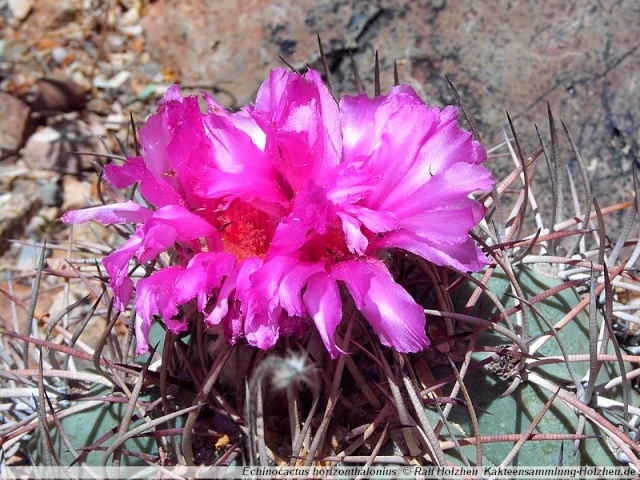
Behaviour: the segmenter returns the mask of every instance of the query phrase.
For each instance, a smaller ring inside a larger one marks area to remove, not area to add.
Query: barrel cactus
[[[515,166],[494,184],[483,167],[478,140],[465,137],[473,160],[456,169],[473,180],[459,204],[464,223],[445,253],[418,255],[432,247],[426,238],[419,247],[397,235],[409,205],[398,203],[389,215],[372,211],[386,200],[377,198],[355,153],[348,188],[341,184],[340,210],[328,211],[320,189],[306,191],[310,208],[296,210],[306,229],[284,222],[287,237],[278,237],[280,252],[314,258],[318,263],[303,271],[296,262],[278,264],[278,276],[292,282],[290,270],[299,275],[296,295],[286,299],[282,285],[266,286],[261,298],[274,298],[264,316],[239,328],[236,313],[253,311],[255,299],[241,286],[265,266],[247,255],[268,247],[259,240],[233,244],[233,257],[227,244],[247,232],[236,222],[246,220],[255,231],[271,235],[268,219],[286,203],[279,188],[256,200],[262,211],[233,200],[206,214],[185,207],[193,198],[173,187],[180,171],[151,172],[137,154],[128,163],[106,166],[107,183],[99,189],[106,206],[65,218],[73,222],[93,218],[110,225],[108,247],[73,236],[67,245],[44,245],[26,318],[39,323],[25,332],[2,330],[7,386],[15,394],[1,431],[5,453],[53,466],[295,465],[341,466],[364,465],[443,466],[640,465],[636,438],[639,400],[636,386],[637,366],[638,281],[633,268],[639,253],[636,191],[627,203],[602,207],[591,198],[585,166],[566,128],[562,143],[550,111],[548,139],[540,133],[541,150],[525,157],[512,125],[503,145],[488,154],[512,157]],[[68,292],[59,311],[39,312],[35,309],[40,284],[44,278]],[[254,194],[243,169],[213,178],[221,191],[230,186]],[[287,181],[302,191],[327,165],[311,173],[298,164]],[[545,160],[550,184],[541,195],[533,175]],[[220,128],[232,118],[207,96],[206,101]],[[68,264],[44,260],[53,247],[69,251]],[[320,128],[308,137],[328,135],[318,140],[326,151],[334,148],[332,133]],[[238,135],[271,125],[250,122],[245,110]],[[622,226],[612,233],[607,218],[626,211]],[[259,153],[255,144],[242,144],[248,164]],[[567,169],[559,144],[568,144],[574,159]],[[337,219],[350,226],[346,239],[336,230]],[[369,276],[366,290],[349,272]],[[312,227],[321,231],[312,244],[304,242]],[[328,94],[317,100],[328,109],[336,108]],[[170,90],[166,102],[178,102],[177,90]],[[291,311],[308,320],[302,329]],[[395,91],[418,102],[406,88]],[[156,147],[167,140],[160,135],[151,142]],[[373,256],[367,248],[372,243],[381,247]],[[139,294],[131,305],[134,280]],[[288,130],[287,142],[299,142]]]

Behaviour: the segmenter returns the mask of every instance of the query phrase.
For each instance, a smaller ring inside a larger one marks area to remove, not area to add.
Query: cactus
[[[508,434],[522,434],[532,425],[531,440],[525,442],[513,461],[512,465],[525,466],[540,465],[540,459],[552,459],[565,466],[595,465],[602,466],[618,466],[618,462],[608,445],[607,436],[594,418],[588,420],[582,433],[579,427],[581,416],[570,406],[555,397],[556,389],[562,388],[571,395],[576,395],[574,377],[585,389],[589,372],[589,316],[584,312],[580,312],[531,356],[520,356],[509,346],[497,345],[505,338],[484,332],[478,336],[478,343],[493,351],[494,361],[484,367],[484,375],[471,374],[465,378],[464,384],[477,411],[479,430],[483,436],[494,437],[494,441],[483,442],[482,453],[487,465],[500,465],[513,448],[513,442],[497,440]],[[519,336],[532,346],[575,306],[580,303],[581,298],[574,288],[567,288],[535,304],[536,312],[530,312],[527,333]],[[563,285],[561,281],[539,273],[529,266],[523,266],[515,276],[527,299]],[[512,285],[502,271],[494,274],[488,284],[489,289],[497,295],[503,305],[509,310],[516,303],[509,295]],[[621,375],[618,363],[611,359],[603,363],[595,384],[600,386]],[[462,427],[467,437],[473,434],[467,411],[458,409],[453,411],[450,421]],[[598,389],[598,396],[592,400],[591,405],[605,398],[623,404],[622,387],[606,390]],[[623,411],[614,407],[608,416],[606,407],[600,414],[615,423]],[[493,318],[500,313],[494,308],[483,308],[482,318]],[[516,378],[522,382],[514,392],[502,397]],[[491,354],[485,352],[473,354],[472,364],[479,362]],[[638,404],[638,394],[632,389],[628,402],[632,406]],[[572,441],[568,434],[587,435],[579,443]],[[467,456],[473,458],[472,446],[463,448]],[[565,434],[565,439],[560,439],[553,434]],[[627,361],[625,368],[627,372],[632,369]],[[556,359],[551,363],[543,363],[551,358]],[[578,451],[574,453],[575,444],[579,444]],[[545,411],[545,406],[550,402],[550,408]]]
[[[628,354],[619,344],[629,340],[629,316],[617,316],[615,311],[624,304],[628,305],[638,282],[621,255],[622,247],[635,223],[637,205],[635,201],[601,210],[596,200],[591,214],[589,186],[583,182],[584,200],[578,201],[572,176],[568,176],[577,211],[564,223],[561,208],[563,166],[558,154],[558,140],[552,115],[549,111],[552,148],[542,147],[550,165],[561,167],[552,171],[554,194],[551,227],[543,231],[539,216],[536,231],[518,242],[498,241],[524,225],[523,208],[516,209],[503,225],[512,226],[498,235],[487,233],[487,243],[499,244],[492,249],[497,265],[477,276],[483,288],[494,295],[496,301],[469,302],[478,310],[473,314],[494,324],[474,337],[476,346],[468,361],[468,373],[462,381],[475,411],[474,421],[461,409],[452,410],[451,422],[463,430],[460,436],[487,436],[480,447],[484,464],[528,466],[541,464],[541,459],[550,459],[558,465],[587,465],[618,466],[627,462],[637,465],[636,431],[639,398],[632,379],[637,356]],[[604,214],[618,209],[629,209],[627,220],[614,246],[606,245]],[[454,293],[456,312],[471,310],[468,300],[475,285],[468,283]],[[566,128],[565,132],[580,171],[584,172],[580,157]],[[631,240],[626,251],[632,264],[637,251],[637,240]],[[529,194],[531,207],[536,205],[528,184],[520,191],[520,199]],[[471,373],[475,367],[484,363],[482,374]],[[467,457],[473,458],[473,448],[464,447]],[[505,181],[497,187],[496,204]],[[512,325],[506,330],[505,313]]]
[[[549,111],[551,142],[525,160],[513,128],[500,150],[512,157],[516,168],[481,199],[488,210],[485,222],[476,234],[492,264],[474,276],[434,265],[396,250],[385,259],[397,280],[425,307],[433,349],[416,354],[400,354],[381,346],[362,317],[348,313],[336,334],[339,346],[351,354],[331,360],[318,333],[313,330],[298,339],[284,338],[268,354],[243,344],[225,345],[221,330],[203,328],[203,317],[195,315],[188,332],[176,336],[155,325],[151,337],[152,354],[133,360],[130,329],[124,329],[132,315],[113,312],[104,274],[95,261],[110,249],[71,237],[67,245],[42,245],[41,263],[34,274],[31,307],[7,293],[14,303],[39,322],[36,335],[5,329],[1,332],[4,391],[15,393],[0,428],[6,458],[25,463],[29,455],[41,464],[67,466],[72,464],[239,465],[253,463],[284,465],[541,465],[639,465],[636,435],[640,404],[634,383],[640,358],[635,353],[638,281],[633,267],[638,254],[637,195],[627,203],[602,208],[591,199],[583,163],[566,128],[566,135],[581,181],[576,183],[561,161],[556,125]],[[43,277],[59,289],[72,287],[83,293],[59,311],[38,312],[34,309]],[[552,182],[552,202],[544,212],[537,206],[533,176],[546,156]],[[71,251],[70,267],[44,263],[47,247]],[[605,235],[605,218],[619,211],[629,212],[619,233]],[[565,220],[563,194],[568,185],[574,210]],[[144,278],[155,266],[141,265],[136,273]],[[102,338],[88,344],[96,323]]]

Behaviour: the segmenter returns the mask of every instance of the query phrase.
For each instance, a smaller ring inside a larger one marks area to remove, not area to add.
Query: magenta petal
[[[196,97],[183,98],[177,85],[173,85],[165,94],[164,99],[160,102],[158,112],[148,118],[144,126],[140,129],[139,136],[148,168],[156,178],[161,178],[164,173],[174,170],[180,158],[172,158],[169,152],[169,146],[175,138],[184,132],[189,135],[190,131],[197,130],[198,121],[201,114]]]
[[[142,206],[132,201],[127,202],[100,206],[66,212],[61,219],[64,223],[84,223],[90,220],[94,220],[104,224],[109,224],[140,223],[150,216],[153,212],[149,209]]]
[[[275,313],[271,312],[266,316],[265,316],[258,321],[246,322],[244,326],[246,339],[249,344],[264,350],[266,350],[274,346],[279,337],[279,318],[280,312]]]
[[[123,165],[111,164],[106,165],[103,172],[104,178],[109,184],[116,188],[122,189],[130,186],[140,181],[143,176],[142,169],[147,170],[147,168],[142,157],[128,157],[126,162]]]
[[[152,324],[152,318],[142,318],[140,315],[136,314],[134,324],[136,343],[136,347],[135,351],[136,355],[141,355],[147,353],[149,348],[149,334]]]
[[[251,112],[258,123],[267,134],[265,150],[294,192],[303,188],[310,179],[317,182],[326,178],[329,171],[339,163],[342,144],[338,106],[317,71],[310,70],[302,76],[296,73],[289,73],[282,69],[273,69],[269,79],[263,83],[259,90],[254,108]]]
[[[381,133],[390,114],[381,111],[383,106],[387,101],[387,96],[383,95],[373,98],[369,98],[366,93],[355,96],[347,95],[341,98],[339,106],[342,124],[343,146],[343,154],[345,158],[351,161],[355,159],[366,160],[371,156],[381,138]],[[381,115],[383,116],[382,121],[376,121],[376,117]]]
[[[114,293],[114,307],[121,312],[125,310],[131,298],[133,291],[133,282],[128,276],[129,269],[131,260],[140,247],[141,239],[138,233],[138,232],[130,237],[125,244],[104,258],[102,262],[110,278],[109,283]]]
[[[347,261],[334,264],[331,268],[330,275],[336,280],[343,281],[346,285],[348,282],[348,288],[356,307],[361,311],[364,307],[364,300],[367,295],[370,288],[370,284],[373,273],[365,261]]]
[[[338,215],[342,222],[342,227],[345,237],[346,244],[350,251],[359,255],[363,255],[368,245],[368,240],[361,230],[362,224],[358,218],[356,217],[339,212]]]
[[[494,186],[490,171],[482,166],[465,163],[458,163],[430,178],[414,191],[403,191],[399,186],[382,201],[380,208],[394,212],[400,219],[426,210],[443,209],[450,205],[454,205],[467,198],[470,193],[479,190],[489,190]]]
[[[176,230],[178,240],[185,241],[195,240],[201,237],[207,237],[211,235],[217,235],[216,229],[208,222],[201,217],[191,212],[187,209],[181,206],[175,205],[171,205],[162,208],[154,212],[153,218],[163,223],[172,227]]]
[[[203,171],[200,176],[196,188],[197,192],[208,198],[240,198],[246,201],[258,200],[264,204],[269,202],[282,203],[288,203],[287,195],[291,192],[285,192],[280,184],[281,178],[273,164],[261,148],[257,146],[249,135],[235,124],[235,120],[243,117],[215,115],[211,113],[204,120],[206,127],[210,133],[211,145],[211,156],[214,163],[211,167]]]
[[[134,283],[129,277],[125,276],[126,277],[121,278],[119,284],[111,285],[114,295],[114,308],[120,311],[125,311],[128,304],[133,294],[134,288]]]
[[[226,321],[223,325],[223,331],[228,343],[234,345],[239,338],[243,337],[244,329],[244,319],[242,315],[242,311],[240,306],[237,302],[230,306]]]
[[[182,269],[178,267],[168,267],[154,273],[149,277],[140,280],[136,286],[137,292],[135,301],[136,315],[135,327],[136,333],[136,353],[140,354],[148,352],[148,336],[154,314],[159,314],[163,319],[169,330],[174,333],[185,331],[187,327],[186,320],[174,318],[178,312],[174,296],[175,282]]]
[[[366,227],[370,232],[377,233],[385,232],[397,229],[399,226],[399,222],[393,213],[387,212],[380,212],[356,205],[343,205],[342,210],[337,213],[342,222],[342,226],[345,236],[346,244],[351,252],[363,255],[368,246],[369,242],[362,229],[362,226]]]
[[[396,283],[384,267],[380,266],[377,274],[372,278],[370,287],[362,313],[371,324],[374,330],[380,338],[382,343],[401,352],[417,352],[429,347],[430,343],[425,333],[425,318],[424,311],[402,287]]]
[[[451,169],[459,165],[477,165],[486,159],[486,152],[483,146],[472,139],[471,133],[458,128],[456,119],[458,115],[457,110],[453,107],[446,107],[440,112],[432,110],[439,114],[438,125],[432,133],[427,137],[418,154],[412,167],[386,196],[386,201],[397,203],[408,202],[406,196],[424,186],[431,178],[445,172],[452,174]],[[486,174],[479,173],[475,179],[477,184],[473,190],[486,189]],[[489,190],[492,183],[489,181]],[[471,175],[471,181],[475,178]]]
[[[245,316],[244,327],[245,336],[249,344],[262,349],[267,349],[272,347],[278,339],[280,334],[279,327],[282,315],[286,315],[283,308],[283,303],[287,305],[291,310],[302,311],[301,294],[302,284],[309,277],[305,273],[304,268],[296,268],[297,260],[286,257],[279,257],[276,261],[266,263],[252,273],[241,286],[239,278],[235,296],[242,301]],[[290,272],[291,276],[287,281],[283,281]]]
[[[338,287],[335,280],[331,276],[324,272],[317,272],[308,279],[306,289],[303,295],[303,300],[308,313],[312,318],[323,341],[332,359],[336,359],[339,353],[346,353],[336,345],[334,334],[336,329],[342,318],[342,303]]]
[[[232,271],[235,265],[235,256],[221,252],[204,252],[196,255],[191,259],[186,267],[177,280],[175,288],[175,293],[178,303],[182,304],[187,302],[194,298],[197,298],[199,311],[203,311],[205,309],[209,296],[212,290],[220,286],[222,279]]]
[[[168,317],[162,318],[169,331],[176,334],[182,332],[187,331],[188,327],[187,319],[183,317],[172,317]]]
[[[346,205],[343,209],[344,211],[349,213],[352,217],[357,218],[369,231],[376,233],[386,232],[398,228],[399,222],[394,212],[388,211],[378,211],[357,205]]]
[[[219,103],[206,92],[202,90],[201,94],[208,106],[208,111],[207,118],[217,117],[231,122],[236,128],[249,136],[254,144],[261,150],[264,150],[266,137],[264,132],[259,126],[248,110],[253,107],[246,106],[234,113],[232,113]]]
[[[263,175],[250,169],[245,169],[232,173],[211,169],[202,175],[196,191],[206,198],[219,199],[240,198],[246,201],[250,201],[262,207],[264,211],[269,211],[268,207],[262,205],[271,203],[286,204],[287,200],[274,175],[270,172]]]
[[[291,316],[302,316],[305,311],[301,296],[307,281],[311,275],[324,270],[324,264],[299,261],[294,258],[281,256],[266,262],[252,278],[253,285],[269,302],[269,310],[274,310],[278,307],[282,307]]]
[[[324,265],[320,263],[299,262],[288,269],[281,278],[278,289],[278,293],[280,304],[287,312],[290,316],[303,316],[305,311],[301,296],[309,277],[316,273],[324,271]]]
[[[254,257],[246,259],[236,266],[222,282],[217,295],[216,305],[210,314],[206,318],[207,323],[211,325],[215,325],[219,323],[226,317],[234,314],[242,317],[243,321],[251,322],[255,311],[255,302],[253,298],[253,291],[250,279],[251,275],[262,266],[262,260]],[[232,311],[230,304],[234,300],[232,296],[242,305],[245,311]],[[237,318],[232,319],[228,318],[229,322],[237,324]]]
[[[297,194],[290,214],[280,220],[269,249],[268,259],[293,253],[303,247],[307,241],[311,239],[315,233],[326,234],[332,226],[338,219],[335,212],[336,208],[332,203],[327,200],[326,189],[310,184],[308,188]]]
[[[409,86],[399,86],[391,90],[389,94],[370,99],[364,94],[354,97],[344,96],[340,103],[344,140],[343,155],[346,163],[365,162],[363,166],[370,174],[378,179],[376,189],[370,194],[372,205],[385,197],[398,182],[413,169],[420,150],[432,133],[439,119],[438,112],[428,108]]]
[[[222,320],[229,313],[230,303],[230,298],[236,287],[236,283],[237,271],[232,271],[228,276],[223,279],[216,297],[216,304],[211,312],[205,318],[206,323],[211,326],[219,324]]]
[[[279,330],[280,318],[283,313],[282,308],[278,306],[271,308],[265,304],[265,298],[255,298],[253,303],[249,304],[252,310],[244,319],[244,332],[247,342],[251,345],[264,350],[274,346],[279,337]],[[246,308],[246,303],[242,308]]]
[[[458,128],[459,110],[453,106],[445,106],[438,114],[438,125],[436,131],[430,136],[428,141],[423,145],[420,155],[428,159],[431,166],[431,173],[434,175],[449,168],[453,164],[463,161],[472,164],[479,164],[485,161],[487,157],[486,151],[480,143],[472,139],[471,132]]]
[[[465,242],[456,244],[446,243],[440,243],[419,237],[413,233],[406,230],[402,230],[387,234],[376,242],[375,247],[380,248],[400,248],[420,256],[438,265],[447,266],[451,266],[462,271],[478,271],[485,267],[488,263],[487,258],[482,252],[473,240],[469,238]]]
[[[428,210],[405,219],[401,223],[402,228],[419,236],[429,243],[459,244],[466,242],[469,238],[469,233],[482,218],[486,210],[478,202],[466,199],[458,205],[452,205],[447,208],[436,210]]]
[[[155,258],[161,253],[166,251],[175,243],[177,236],[177,232],[173,227],[155,219],[151,219],[146,222],[141,230],[143,237],[140,247],[136,254],[139,260],[143,263],[151,260]]]
[[[353,204],[365,198],[367,194],[376,188],[379,179],[368,172],[364,161],[349,159],[348,163],[342,163],[331,171],[327,183],[327,198],[336,205]]]
[[[395,282],[383,263],[369,258],[368,262],[356,261],[344,262],[332,271],[334,278],[341,280],[345,283],[359,309],[370,324],[384,345],[392,347],[401,352],[416,352],[429,347],[430,343],[425,333],[425,326],[426,322],[423,310],[403,288]]]
[[[144,320],[150,320],[155,314],[159,314],[164,320],[170,331],[177,333],[186,330],[186,321],[171,321],[173,317],[177,315],[178,311],[175,295],[175,289],[176,281],[183,270],[183,267],[167,267],[153,273],[151,276],[139,280],[136,286],[136,298],[134,302],[137,314]]]
[[[263,264],[262,258],[248,258],[241,262],[237,269],[237,275],[235,279],[235,297],[241,305],[241,311],[234,313],[239,313],[246,324],[251,322],[258,313],[260,306],[260,301],[257,296],[251,280],[253,275]]]
[[[185,203],[182,197],[165,180],[154,176],[145,163],[142,157],[129,157],[125,163],[121,166],[112,164],[105,166],[105,179],[113,186],[117,188],[125,188],[137,182],[140,182],[140,190],[145,199],[153,205],[157,207],[161,207],[173,204],[182,205]]]

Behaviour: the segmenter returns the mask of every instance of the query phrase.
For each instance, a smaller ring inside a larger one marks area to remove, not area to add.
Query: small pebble
[[[19,272],[33,270],[37,265],[41,252],[41,250],[33,245],[28,244],[20,245],[20,249],[17,258],[15,270]]]
[[[25,19],[28,16],[32,9],[34,4],[34,0],[8,0],[8,6],[13,16],[17,19],[21,21]]]
[[[37,190],[37,193],[44,205],[51,206],[57,206],[61,204],[63,199],[62,191],[60,187],[57,182],[50,182],[39,182]]]
[[[4,62],[9,63],[18,60],[27,50],[27,45],[23,42],[19,40],[15,39],[0,39],[0,62]]]
[[[67,49],[63,47],[55,47],[51,52],[52,57],[55,62],[60,65],[63,61],[67,55],[68,53]]]

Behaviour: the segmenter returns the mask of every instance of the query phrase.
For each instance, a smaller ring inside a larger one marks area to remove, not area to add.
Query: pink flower
[[[122,166],[107,165],[104,177],[119,189],[137,183],[150,208],[130,202],[65,213],[63,221],[74,224],[92,219],[105,223],[132,223],[137,230],[124,245],[104,259],[117,308],[124,310],[135,292],[137,353],[148,351],[148,334],[154,314],[162,317],[168,329],[178,334],[188,326],[181,307],[192,301],[209,325],[221,324],[230,343],[242,337],[262,350],[273,346],[280,336],[303,334],[312,321],[333,359],[341,352],[333,336],[343,316],[342,287],[385,345],[407,353],[429,347],[423,310],[393,278],[383,261],[386,249],[403,249],[439,265],[470,271],[480,270],[488,262],[468,233],[482,219],[484,208],[469,196],[472,192],[492,188],[490,172],[480,164],[487,158],[483,147],[457,126],[457,110],[450,106],[441,110],[426,106],[410,86],[402,85],[372,100],[364,94],[335,102],[316,71],[311,70],[303,76],[276,68],[259,90],[256,103],[236,113],[227,112],[205,94],[208,111],[202,114],[196,97],[181,97],[177,87],[169,89],[158,110],[140,131],[142,157],[130,157]],[[170,250],[172,261],[135,285],[129,274],[133,259],[143,264]]]

